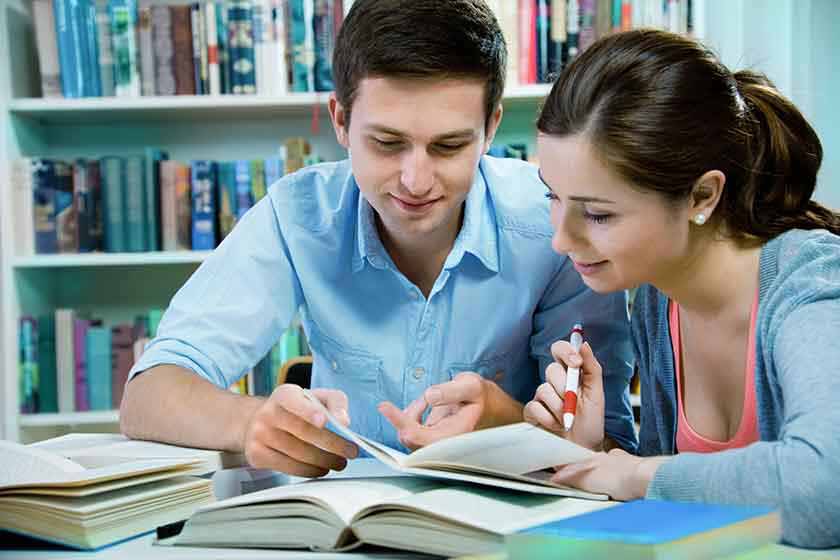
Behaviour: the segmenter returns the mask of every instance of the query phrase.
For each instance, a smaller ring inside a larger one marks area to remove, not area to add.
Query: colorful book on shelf
[[[19,381],[20,413],[32,413],[38,410],[39,404],[39,377],[37,352],[38,348],[38,330],[36,318],[29,316],[22,316],[19,321]]]
[[[478,484],[526,492],[606,501],[607,495],[585,492],[551,482],[548,468],[558,464],[569,464],[582,461],[592,456],[592,451],[535,426],[525,423],[519,423],[476,431],[441,440],[407,454],[362,436],[338,422],[328,409],[308,390],[303,392],[329,420],[328,428],[348,440],[354,442],[363,450],[387,466],[401,473]]]
[[[47,98],[58,98],[63,97],[62,93],[56,35],[56,26],[53,0],[34,0],[32,4],[33,18],[38,56],[42,97]]]
[[[119,97],[139,97],[141,93],[140,78],[137,62],[138,58],[137,31],[137,4],[135,0],[109,0],[109,11],[111,23],[112,41],[114,64],[115,95]]]
[[[94,405],[99,406],[100,402],[98,398],[100,392],[104,390],[98,378],[90,379],[87,345],[88,333],[91,326],[91,321],[77,316],[75,312],[71,311],[73,315],[72,349],[74,368],[75,392],[75,411],[95,410]],[[97,398],[95,402],[91,401],[92,397]]]
[[[154,529],[158,526],[186,518],[199,506],[213,501],[210,480],[193,476],[243,464],[242,457],[215,451],[184,448],[155,443],[130,440],[118,434],[72,434],[29,445],[0,440],[0,454],[5,458],[0,465],[0,529],[14,532],[80,549],[95,549]]]
[[[103,246],[106,252],[123,252],[127,250],[125,163],[123,158],[118,156],[107,156],[100,159],[100,168],[102,196]]]
[[[126,250],[130,252],[143,252],[149,250],[147,246],[147,220],[145,188],[146,184],[144,179],[145,167],[145,157],[137,155],[124,157],[124,173],[125,219],[124,223],[126,238]]]
[[[174,536],[160,540],[160,544],[189,546],[306,549],[329,551],[346,551],[367,544],[410,550],[447,557],[496,552],[502,550],[504,536],[529,525],[613,506],[614,502],[605,502],[532,494],[411,476],[380,476],[376,477],[330,478],[277,487],[221,501],[201,508],[184,523],[166,528]]]
[[[216,163],[208,160],[197,160],[191,162],[192,214],[192,232],[191,245],[193,250],[212,250],[216,245],[216,215],[217,211],[216,196]]]
[[[115,409],[119,409],[125,385],[131,368],[134,362],[134,354],[135,328],[130,324],[120,324],[113,326],[110,330],[110,369],[108,377],[108,384],[111,388],[109,407]]]
[[[39,376],[39,405],[38,412],[53,413],[58,412],[58,398],[55,338],[55,313],[47,313],[38,316],[37,320],[38,332],[38,347],[37,352]]]
[[[558,550],[588,559],[641,558],[673,558],[690,559],[721,558],[777,542],[781,534],[779,513],[767,507],[723,505],[652,500],[636,500],[608,509],[561,520],[556,520],[526,528],[506,538],[506,550],[511,558],[554,559]]]

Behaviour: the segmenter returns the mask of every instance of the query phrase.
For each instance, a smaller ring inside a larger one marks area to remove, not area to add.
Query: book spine
[[[596,11],[595,0],[580,0],[580,14],[581,22],[579,34],[579,50],[581,52],[588,48],[595,40]]]
[[[175,196],[176,198],[176,250],[192,250],[192,230],[191,217],[192,205],[190,177],[191,174],[190,165],[180,164],[176,168]]]
[[[251,173],[250,162],[243,160],[236,160],[235,165],[236,199],[236,218],[238,222],[253,205],[253,198],[251,184]]]
[[[104,250],[104,216],[102,180],[100,162],[97,160],[88,160],[87,164],[88,166],[86,177],[88,181],[88,189],[90,193],[90,199],[92,207],[92,219],[90,223],[90,238],[93,251],[100,251]]]
[[[85,339],[90,325],[90,321],[83,319],[73,318],[73,347],[74,369],[75,391],[75,407],[77,411],[84,411],[91,410],[90,392],[96,385],[89,382],[85,343]]]
[[[235,224],[236,218],[236,197],[235,164],[232,162],[219,162],[217,166],[218,171],[217,190],[217,199],[219,206],[218,216],[219,225],[220,239],[224,239],[232,230]]]
[[[111,23],[113,57],[115,62],[114,68],[115,82],[115,95],[123,97],[136,97],[141,95],[139,72],[137,65],[137,45],[136,41],[137,23],[137,10],[135,0],[111,0],[109,4]]]
[[[247,0],[234,0],[229,4],[228,15],[228,32],[231,64],[232,90],[233,94],[256,94],[255,56],[254,47],[253,10],[251,2]]]
[[[331,63],[335,44],[334,25],[334,0],[314,0],[313,30],[314,34],[313,78],[315,91],[332,91],[334,88]]]
[[[111,397],[107,407],[115,409],[119,408],[125,386],[131,368],[134,362],[134,330],[132,325],[123,324],[111,327],[111,334],[110,349],[111,353],[110,360],[111,368],[110,375]]]
[[[518,62],[519,82],[522,85],[531,84],[536,81],[532,77],[536,74],[535,37],[536,8],[533,0],[519,0],[519,58]]]
[[[201,67],[202,50],[201,44],[200,6],[197,2],[190,5],[190,22],[192,53],[192,62],[193,78],[195,85],[195,95],[201,95],[205,93]]]
[[[95,250],[94,242],[92,236],[96,216],[92,198],[93,194],[90,189],[90,181],[88,177],[89,168],[87,160],[77,159],[73,167],[73,200],[77,222],[78,252],[90,252]]]
[[[205,33],[206,37],[209,92],[212,96],[221,94],[221,77],[219,61],[218,31],[217,24],[216,4],[211,1],[204,4],[205,14]]]
[[[282,178],[283,175],[284,163],[283,159],[276,157],[271,158],[267,158],[264,160],[265,182],[266,190],[270,189],[275,182]]]
[[[216,14],[216,22],[217,44],[219,65],[220,81],[220,90],[222,94],[229,94],[232,92],[231,88],[230,65],[228,39],[228,19],[226,3],[223,1],[218,1],[215,8]]]
[[[304,92],[309,91],[310,74],[312,66],[306,46],[307,24],[306,26],[305,0],[289,0],[290,14],[289,28],[292,53],[292,90],[296,92]]]
[[[39,379],[39,405],[38,412],[58,412],[58,395],[56,361],[55,334],[55,318],[53,313],[40,315],[37,319],[38,331],[38,344],[37,351]]]
[[[82,47],[84,84],[84,93],[86,97],[102,97],[101,79],[99,69],[99,53],[97,23],[97,9],[94,0],[77,0],[78,20],[81,26],[80,33]]]
[[[216,245],[216,213],[214,177],[215,173],[215,166],[213,162],[203,160],[199,161],[193,161],[191,165],[192,175],[192,250],[212,250]]]
[[[198,19],[199,61],[199,67],[202,86],[202,91],[204,95],[209,94],[209,68],[207,46],[206,12],[205,7],[207,2],[197,3],[195,12]]]
[[[550,62],[550,0],[536,0],[536,43],[535,47],[536,53],[536,81],[539,83],[549,83],[551,71]]]
[[[252,160],[250,163],[251,189],[252,187],[253,199],[254,203],[255,203],[262,199],[266,194],[265,173],[263,160]]]
[[[253,0],[252,10],[253,45],[256,92],[261,95],[268,95],[272,90],[273,73],[268,68],[267,50],[269,45],[268,32],[269,10],[267,0]]]
[[[73,311],[69,309],[55,309],[55,341],[56,373],[58,396],[58,404],[59,412],[65,413],[74,411],[76,399],[75,394],[75,363],[73,353]]]
[[[100,159],[103,208],[104,246],[106,252],[122,252],[126,250],[126,236],[125,219],[126,221],[124,163],[122,158],[114,156],[108,156]]]
[[[560,72],[564,66],[565,60],[564,61],[567,36],[567,22],[568,9],[566,0],[551,0],[550,17],[550,35],[549,58],[549,67],[551,72]]]
[[[160,167],[161,161],[168,159],[168,154],[160,150],[148,148],[145,155],[144,192],[145,201],[144,206],[145,214],[146,250],[158,252],[161,248],[161,227],[159,217],[161,213],[160,194],[161,190]]]
[[[62,93],[56,32],[55,10],[52,0],[33,0],[33,19],[35,26],[36,42],[38,54],[42,96],[48,98],[62,98]]]
[[[126,250],[130,252],[142,252],[146,250],[146,241],[147,237],[146,230],[146,203],[144,173],[144,156],[130,156],[125,158],[125,172],[124,176],[125,186],[125,223],[127,235],[126,240]]]
[[[171,18],[171,24],[173,51],[173,61],[174,75],[177,95],[194,95],[196,91],[192,46],[191,8],[185,5],[174,5],[169,7]]]
[[[38,336],[36,320],[30,316],[22,316],[19,321],[19,379],[20,413],[33,413],[38,411],[38,363],[37,354]]]
[[[288,9],[286,0],[272,0],[273,47],[276,51],[273,58],[276,62],[276,67],[272,70],[277,73],[274,82],[275,88],[274,93],[277,95],[284,95],[288,93],[289,86],[288,69],[288,55],[287,48],[288,34],[286,14]]]
[[[174,52],[172,38],[172,26],[170,8],[164,5],[153,5],[151,9],[152,23],[152,49],[154,60],[153,64],[155,77],[155,95],[176,95],[176,83],[173,65]]]
[[[141,91],[143,96],[154,96],[156,92],[154,47],[152,30],[153,30],[151,5],[145,4],[140,7],[138,14],[138,36],[140,64]]]
[[[61,83],[63,96],[67,98],[82,98],[84,90],[80,52],[78,37],[74,35],[74,30],[79,26],[72,21],[76,14],[73,8],[72,0],[54,0],[54,13],[58,51]]]
[[[54,172],[55,188],[54,192],[55,208],[55,219],[58,253],[74,253],[78,251],[77,219],[73,202],[73,167],[67,163],[55,161],[54,166]]]
[[[170,160],[166,160],[160,162],[160,199],[161,215],[161,244],[164,251],[173,251],[177,249],[177,208],[176,189],[177,171],[178,163]]]
[[[92,326],[86,331],[85,344],[85,352],[89,377],[90,402],[92,410],[109,410],[112,406],[112,400],[111,396],[112,388],[111,345],[111,332],[107,327],[97,326]]]
[[[14,236],[16,245],[15,251],[18,256],[28,256],[35,253],[35,220],[33,212],[34,193],[33,184],[33,170],[32,159],[27,158],[13,160],[11,172],[11,183],[13,194],[12,202],[16,211],[14,215]]]
[[[580,6],[578,0],[567,0],[567,31],[566,64],[574,59],[579,53],[580,12]]]
[[[96,4],[96,19],[97,41],[99,49],[98,56],[98,67],[102,96],[115,96],[113,44],[108,6],[108,0],[98,0]]]
[[[58,252],[55,213],[55,178],[54,161],[45,159],[32,159],[33,200],[33,222],[35,251],[39,254],[50,254]]]

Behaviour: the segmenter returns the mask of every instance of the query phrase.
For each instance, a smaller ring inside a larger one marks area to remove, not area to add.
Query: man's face
[[[414,243],[426,235],[458,230],[462,205],[472,184],[480,157],[488,148],[501,116],[501,109],[494,114],[487,129],[484,108],[484,85],[481,81],[454,79],[441,81],[388,78],[366,78],[361,81],[352,108],[352,116],[348,129],[345,109],[332,98],[330,109],[339,142],[350,150],[353,173],[363,194],[377,213],[387,236]]]

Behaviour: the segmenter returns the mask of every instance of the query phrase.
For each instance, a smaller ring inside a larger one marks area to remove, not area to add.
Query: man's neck
[[[382,243],[398,270],[403,273],[409,281],[416,285],[427,299],[433,287],[453,246],[462,225],[464,208],[462,207],[458,219],[434,232],[420,236],[399,236],[385,230],[377,216],[376,224]]]

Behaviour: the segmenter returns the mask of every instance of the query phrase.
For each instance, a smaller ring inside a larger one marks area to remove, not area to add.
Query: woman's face
[[[567,254],[587,285],[599,293],[631,288],[644,283],[660,284],[679,271],[689,252],[689,205],[677,206],[667,203],[660,194],[640,191],[614,173],[597,158],[588,140],[580,135],[561,137],[541,134],[538,139],[540,174],[549,190],[548,196],[551,200],[551,220],[555,231],[551,245],[556,252]]]

